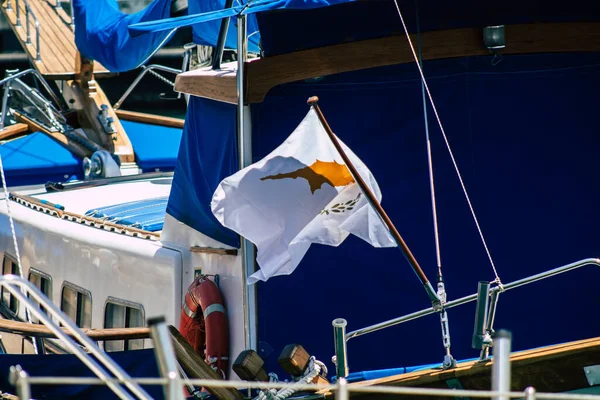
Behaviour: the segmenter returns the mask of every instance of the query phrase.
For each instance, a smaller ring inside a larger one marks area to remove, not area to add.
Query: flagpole
[[[344,161],[351,174],[371,205],[375,210],[388,229],[410,265],[424,287],[426,292],[434,306],[441,304],[440,300],[427,277],[400,234],[370,189],[360,175],[341,146],[337,138],[325,118],[318,104],[318,97],[314,96],[306,101],[316,112],[330,139]]]

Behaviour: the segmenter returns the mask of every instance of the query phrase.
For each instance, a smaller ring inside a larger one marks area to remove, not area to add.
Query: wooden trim
[[[347,43],[295,52],[251,61],[246,64],[247,103],[260,103],[273,87],[286,83],[334,74],[384,66],[414,62],[412,54],[405,36],[393,36],[381,38]],[[600,51],[600,23],[566,23],[548,23],[509,25],[505,26],[506,46],[500,53],[509,54],[568,52],[585,52]],[[482,30],[478,28],[459,29],[424,32],[421,36],[422,58],[427,60],[484,55],[489,54],[482,41]],[[174,90],[237,105],[236,72],[232,64],[225,69],[220,71],[213,71],[209,69],[195,70],[178,75]],[[414,44],[418,41],[415,35],[411,35]]]
[[[222,380],[223,378],[214,370],[205,361],[199,354],[197,354],[189,343],[176,328],[170,325],[168,328],[170,333],[175,354],[178,361],[190,379],[199,379]],[[205,388],[219,400],[242,400],[243,398],[240,392],[233,388],[215,387],[208,386]]]
[[[183,129],[185,121],[184,119],[170,117],[139,112],[122,110],[118,109],[119,110],[115,110],[116,115],[122,120],[137,122],[155,125],[171,127],[176,128]]]
[[[195,246],[191,246],[190,248],[190,252],[194,253],[211,254],[224,255],[228,255],[237,256],[238,252],[238,249],[231,249],[217,248],[203,247]]]
[[[121,328],[99,329],[83,329],[84,333],[93,340],[98,341],[121,340],[145,339],[150,337],[150,328],[144,327],[138,327],[134,328]],[[28,336],[52,338],[56,337],[52,331],[47,327],[43,325],[4,319],[0,319],[0,331]],[[62,328],[68,336],[72,336],[72,334],[66,331],[66,328]]]
[[[9,193],[9,199],[37,211],[65,220],[82,224],[107,231],[150,240],[160,240],[160,233],[145,230],[107,221],[105,219],[97,218],[65,211],[64,207],[47,201],[28,196],[15,193]]]
[[[10,140],[25,135],[29,130],[29,126],[24,123],[17,123],[12,125],[4,127],[4,129],[0,130],[0,140]]]
[[[197,69],[177,75],[175,82],[174,90],[206,98],[233,104],[237,104],[237,90],[236,81],[237,77],[235,63],[222,64],[221,70],[213,70],[209,67]]]

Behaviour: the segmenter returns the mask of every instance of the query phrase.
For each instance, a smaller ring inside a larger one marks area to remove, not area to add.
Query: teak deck
[[[594,338],[513,353],[511,357],[511,391],[523,391],[527,386],[534,386],[538,391],[551,392],[562,392],[590,387],[585,374],[584,367],[600,364],[600,337]],[[407,387],[450,388],[459,388],[469,390],[490,390],[491,384],[491,372],[492,360],[483,362],[473,361],[459,364],[456,368],[447,370],[437,369],[430,369],[350,384],[358,386],[375,386],[379,385]],[[351,397],[365,397],[370,395],[354,393]],[[426,395],[418,398],[428,398]]]
[[[13,31],[27,54],[29,59],[38,71],[48,79],[73,79],[78,69],[77,52],[74,39],[74,34],[71,27],[71,17],[62,9],[55,9],[53,3],[48,0],[26,0],[39,22],[40,26],[40,61],[36,61],[37,55],[36,33],[34,19],[30,16],[29,24],[31,44],[27,44],[27,37],[25,0],[19,0],[21,26],[17,28],[16,7],[15,0],[11,0],[12,11],[7,9],[8,0],[5,0],[2,5],[2,11],[5,15]],[[97,78],[111,73],[99,63],[95,63],[94,73]]]

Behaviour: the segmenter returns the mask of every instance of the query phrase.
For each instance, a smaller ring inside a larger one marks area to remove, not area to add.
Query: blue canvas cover
[[[221,21],[215,20],[207,23],[192,25],[193,39],[194,43],[203,45],[214,46],[217,41],[219,33]],[[225,0],[189,0],[188,15],[200,14],[216,10],[224,9],[225,5]],[[260,35],[255,15],[249,15],[247,19],[248,50],[251,52],[259,52]],[[225,47],[231,49],[237,49],[237,21],[233,17],[229,24],[228,33],[226,38]]]
[[[241,15],[248,15],[247,27],[248,41],[248,50],[253,51],[258,51],[260,36],[255,14],[262,12],[274,10],[293,9],[299,10],[326,7],[331,5],[344,3],[355,0],[265,0],[243,1],[229,9],[224,9],[225,0],[213,1],[191,0],[189,7],[189,15],[181,17],[165,19],[161,21],[152,21],[133,24],[129,27],[132,37],[151,33],[167,31],[187,26],[194,26],[194,41],[197,43],[212,46],[216,45],[220,27],[220,19]],[[237,48],[235,19],[231,20],[226,43],[227,48]]]
[[[14,365],[20,365],[30,376],[37,377],[96,377],[74,354],[46,354],[42,355],[28,354],[24,355],[10,354],[0,354],[0,390],[4,393],[16,393],[15,388],[9,382],[9,368]],[[102,400],[116,398],[113,392],[104,385],[31,385],[32,398],[52,400],[70,399]],[[153,349],[145,349],[109,353],[110,357],[127,372],[130,376],[140,378],[155,378],[160,377]],[[153,399],[164,399],[163,388],[157,385],[142,386]]]
[[[157,170],[164,171],[172,171],[175,165],[182,135],[182,129],[123,120],[120,121],[132,144],[135,151],[135,160],[142,172],[153,172]]]
[[[63,181],[84,177],[80,159],[76,157],[68,150],[52,138],[41,132],[35,132],[0,145],[0,152],[6,176],[7,186],[18,186],[43,183],[50,181]]]
[[[178,220],[211,237],[233,247],[239,247],[239,236],[219,223],[210,210],[210,202],[215,189],[221,180],[237,171],[236,122],[236,105],[191,96],[188,106],[188,110],[172,185],[166,212]]]
[[[596,101],[600,80],[600,54],[566,54],[506,55],[499,64],[492,63],[492,56],[468,57],[424,62],[426,76],[494,260],[504,283],[600,253],[600,238],[594,227],[600,225],[600,214],[597,210],[598,187]],[[383,205],[431,280],[436,273],[420,79],[413,63],[323,77],[320,81],[290,83],[270,90],[263,103],[252,105],[253,162],[258,161],[283,142],[307,113],[306,98],[318,94],[323,112],[337,135],[365,162],[379,182],[383,195]],[[297,341],[323,361],[333,354],[330,325],[333,318],[346,317],[350,330],[429,307],[427,296],[397,249],[375,249],[350,236],[339,248],[313,245],[293,275],[258,283],[259,340],[275,350]],[[235,106],[197,99],[190,106],[168,212],[181,221],[220,241],[227,243],[227,232],[215,222],[211,227],[210,200],[219,181],[237,170],[235,159]],[[589,315],[584,306],[595,289],[597,270],[586,269],[501,295],[495,327],[513,330],[515,350],[597,335],[598,323],[589,323]],[[429,107],[429,124],[433,150],[443,267],[450,300],[476,292],[477,281],[494,278],[432,112]],[[351,369],[358,370],[440,362],[443,355],[439,323],[434,316],[351,340],[348,345]],[[449,311],[454,356],[466,359],[478,353],[470,348],[474,308],[466,305]],[[314,307],[306,305],[306,296],[288,296],[298,292],[319,294]],[[276,354],[267,360],[267,370],[277,369]],[[551,306],[541,307],[530,299],[551,300]],[[549,295],[570,289],[568,298]],[[558,314],[564,323],[554,324]],[[293,328],[282,332],[282,324]],[[387,343],[383,348],[372,343]]]
[[[161,198],[147,199],[107,206],[87,211],[84,215],[106,220],[115,223],[131,227],[154,232],[162,230],[164,224],[164,220],[167,201],[166,196]]]
[[[170,14],[171,0],[155,0],[144,9],[134,14],[127,14],[120,11],[116,0],[73,0],[73,5],[75,25],[75,43],[83,56],[97,61],[112,72],[121,72],[134,69],[143,63],[169,39],[172,32],[160,32],[136,38],[131,37],[127,29],[128,25],[140,22],[168,18]]]

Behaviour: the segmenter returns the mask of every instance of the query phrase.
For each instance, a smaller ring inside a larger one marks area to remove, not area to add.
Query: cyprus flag
[[[222,181],[214,193],[211,205],[212,212],[221,223],[254,243],[257,248],[257,259],[260,269],[248,279],[250,284],[260,280],[264,281],[274,276],[292,274],[313,242],[338,247],[351,232],[375,247],[392,247],[396,245],[392,237],[359,188],[328,136],[315,111],[311,108],[306,117],[284,143],[259,162],[249,166]],[[382,197],[379,187],[370,171],[354,153],[340,141],[341,145],[358,172],[380,202]]]

